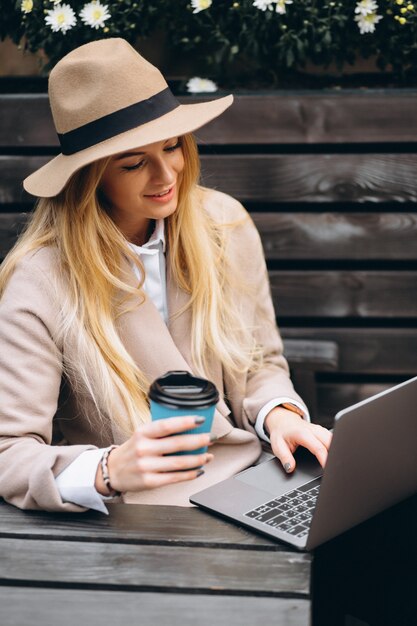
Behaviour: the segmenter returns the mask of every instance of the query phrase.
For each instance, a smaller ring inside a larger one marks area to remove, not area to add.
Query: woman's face
[[[170,215],[176,210],[178,201],[178,189],[180,185],[182,172],[184,168],[184,159],[180,137],[175,137],[164,141],[157,142],[127,152],[114,155],[108,165],[101,180],[100,189],[104,193],[109,209],[109,214],[127,238],[138,243],[144,243],[150,219],[164,218]]]

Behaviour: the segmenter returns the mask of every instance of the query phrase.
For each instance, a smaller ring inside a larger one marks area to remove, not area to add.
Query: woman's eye
[[[142,168],[145,163],[145,159],[134,165],[130,166],[123,166],[122,170],[128,171],[137,170]],[[168,147],[163,150],[166,152],[172,152],[181,147],[182,143],[180,139],[175,145],[171,146]]]
[[[167,147],[165,150],[168,151],[173,151],[181,147],[181,141],[179,140],[175,145]]]
[[[132,166],[124,166],[123,169],[127,171],[135,170],[139,169],[143,166],[144,162],[143,160],[138,163]]]

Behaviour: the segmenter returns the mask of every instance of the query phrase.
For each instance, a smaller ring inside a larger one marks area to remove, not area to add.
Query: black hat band
[[[57,135],[64,155],[70,155],[93,146],[110,138],[158,118],[178,107],[180,103],[168,87],[147,99],[121,109],[86,124],[66,133]]]

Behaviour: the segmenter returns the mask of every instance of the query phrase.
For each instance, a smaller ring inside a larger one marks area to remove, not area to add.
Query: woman
[[[259,236],[242,206],[233,197],[198,186],[199,162],[195,141],[190,133],[220,114],[232,103],[232,96],[193,105],[179,105],[160,73],[122,39],[106,39],[81,46],[61,60],[51,72],[48,95],[63,153],[24,180],[26,191],[40,198],[27,230],[3,263],[0,275],[0,496],[21,508],[76,511],[92,508],[106,512],[105,500],[122,495],[123,501],[187,505],[189,495],[254,463],[261,452],[260,438],[269,441],[287,471],[294,470],[293,450],[300,444],[310,449],[324,466],[331,434],[309,422],[307,410],[292,388],[275,320]],[[147,397],[150,382],[169,370],[188,370],[214,381],[220,392],[211,435],[179,435],[197,424],[193,415],[151,422]],[[194,450],[211,443],[210,454],[169,456],[173,452]]]

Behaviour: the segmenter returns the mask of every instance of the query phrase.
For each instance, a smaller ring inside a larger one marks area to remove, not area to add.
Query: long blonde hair
[[[0,298],[19,260],[27,254],[42,247],[51,246],[57,249],[60,261],[60,273],[64,272],[67,280],[66,296],[61,304],[61,318],[60,329],[63,340],[70,335],[76,338],[76,357],[64,360],[64,373],[91,396],[100,414],[109,416],[125,434],[130,434],[138,424],[149,420],[147,393],[150,382],[136,364],[123,344],[116,327],[116,318],[130,307],[140,305],[144,298],[142,282],[134,287],[124,279],[121,270],[125,258],[138,265],[144,277],[144,268],[137,256],[131,251],[126,240],[103,207],[100,197],[99,184],[111,156],[85,167],[73,176],[57,197],[39,199],[27,227],[2,264],[0,271]],[[185,163],[182,175],[177,209],[166,221],[167,252],[174,281],[190,296],[187,306],[191,309],[191,343],[194,369],[201,375],[207,375],[209,360],[215,357],[232,376],[260,365],[261,350],[254,340],[253,329],[244,326],[234,292],[238,276],[228,261],[225,251],[227,225],[216,223],[202,207],[201,190],[199,186],[200,164],[196,142],[191,134],[181,137]],[[115,413],[115,390],[121,399],[125,412],[122,416]]]

